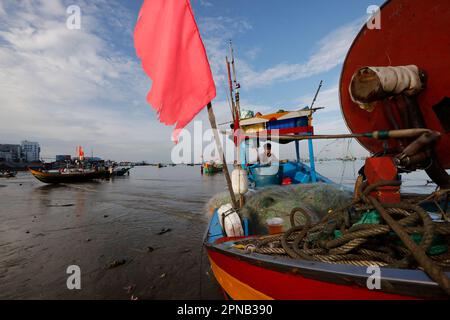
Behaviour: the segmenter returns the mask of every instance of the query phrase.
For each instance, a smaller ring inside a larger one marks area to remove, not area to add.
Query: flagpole
[[[233,189],[231,180],[226,161],[225,155],[223,151],[219,136],[215,117],[211,102],[209,102],[207,106],[208,114],[210,123],[213,130],[214,137],[217,148],[222,161],[223,165],[224,174],[226,179],[228,190],[229,190],[233,208],[238,210],[238,205]]]

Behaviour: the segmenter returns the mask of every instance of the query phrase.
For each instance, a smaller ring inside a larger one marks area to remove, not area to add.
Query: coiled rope
[[[369,194],[378,188],[384,186],[397,186],[401,183],[397,181],[381,181],[375,184],[360,186],[359,196],[348,205],[336,210],[332,210],[320,221],[314,224],[311,221],[312,214],[309,209],[300,207],[292,209],[290,215],[291,229],[281,234],[260,237],[243,240],[237,243],[244,246],[247,251],[275,255],[285,255],[295,259],[302,259],[310,261],[317,261],[335,264],[349,264],[359,266],[371,266],[405,268],[422,268],[450,297],[450,282],[443,269],[450,269],[450,252],[431,256],[427,254],[436,235],[443,236],[449,245],[450,222],[434,222],[425,210],[411,199],[404,200],[400,203],[390,204],[383,204]],[[378,212],[382,220],[381,224],[355,224],[365,212],[369,212],[374,210]],[[420,243],[416,244],[411,238],[412,234],[421,235]],[[296,225],[295,215],[300,215],[304,223]],[[341,235],[336,237],[337,231]]]

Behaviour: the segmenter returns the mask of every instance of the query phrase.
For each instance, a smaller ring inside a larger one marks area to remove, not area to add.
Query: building
[[[21,150],[23,159],[27,162],[32,162],[39,161],[40,159],[40,148],[39,143],[35,142],[31,142],[29,141],[25,140],[21,142]]]
[[[71,159],[71,155],[56,155],[55,159],[57,163],[58,162],[64,162],[69,161],[70,163]]]
[[[0,144],[0,161],[15,162],[19,162],[21,159],[21,145],[11,144]]]

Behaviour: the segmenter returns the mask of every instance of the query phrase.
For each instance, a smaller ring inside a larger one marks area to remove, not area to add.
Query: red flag
[[[82,160],[84,159],[84,151],[82,147],[80,146],[79,145],[78,150],[79,159]]]
[[[152,80],[152,87],[146,99],[158,113],[160,121],[167,125],[176,125],[174,135],[176,141],[180,130],[185,127],[216,95],[216,90],[207,56],[194,18],[189,0],[145,0],[142,6],[134,32],[134,39],[137,56],[141,59],[144,71]]]

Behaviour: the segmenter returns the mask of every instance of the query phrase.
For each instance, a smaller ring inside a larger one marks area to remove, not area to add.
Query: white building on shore
[[[35,142],[32,142],[25,140],[21,142],[21,148],[23,159],[27,162],[32,162],[39,161],[40,159],[40,148],[39,143]]]

